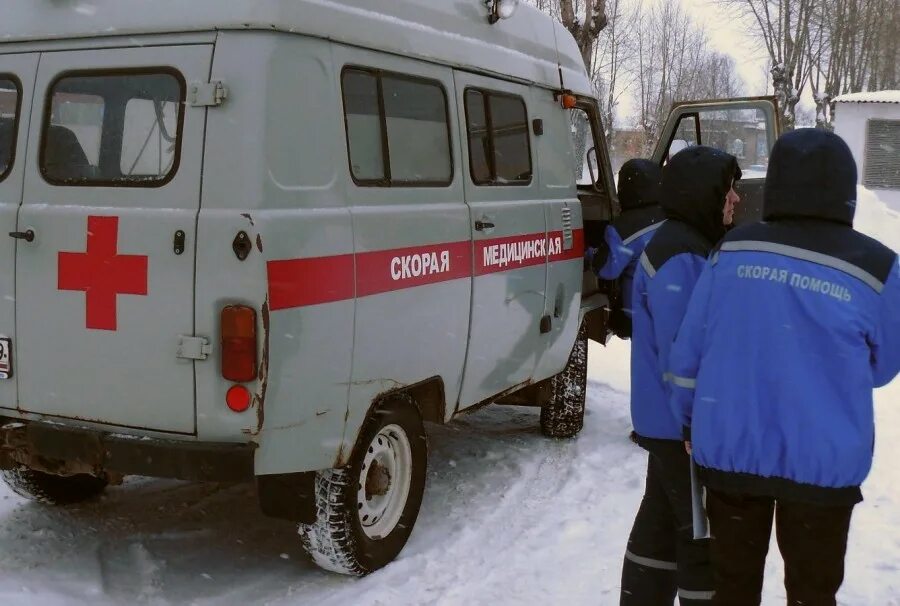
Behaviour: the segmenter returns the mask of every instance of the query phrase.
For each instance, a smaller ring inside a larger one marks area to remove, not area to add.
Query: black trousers
[[[620,600],[620,606],[672,606],[677,595],[682,606],[706,606],[711,604],[713,585],[707,540],[693,540],[690,480],[690,461],[682,443],[674,441],[649,445],[641,438],[641,444],[650,450],[645,493],[630,535],[623,566]]]
[[[712,537],[711,550],[716,591],[713,604],[724,606],[760,606],[765,562],[769,546],[774,514],[777,542],[785,563],[785,582],[788,606],[836,606],[835,596],[843,580],[846,546],[853,506],[820,506],[708,490],[706,503]]]

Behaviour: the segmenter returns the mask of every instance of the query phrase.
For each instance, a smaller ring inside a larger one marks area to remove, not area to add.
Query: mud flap
[[[587,298],[582,301],[580,311],[580,321],[586,325],[587,334],[587,338],[603,345],[607,344],[610,334],[610,316],[609,299],[606,294],[598,293]]]
[[[295,473],[257,476],[256,481],[259,504],[264,515],[269,517],[307,524],[314,524],[317,518],[315,489],[316,471]]]

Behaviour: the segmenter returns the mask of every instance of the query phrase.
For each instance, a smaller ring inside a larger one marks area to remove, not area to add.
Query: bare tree
[[[627,61],[629,57],[634,33],[639,20],[640,2],[624,0],[608,0],[607,8],[608,22],[607,26],[601,34],[595,47],[592,61],[593,71],[591,75],[597,97],[600,102],[603,121],[608,139],[611,141],[615,122],[615,112],[623,96],[628,90],[631,84],[627,67]]]
[[[606,13],[607,0],[559,0],[559,6],[561,22],[568,29],[575,39],[580,51],[587,70],[591,73],[594,53],[594,46],[602,30],[606,27],[608,20]],[[578,8],[583,9],[583,18],[578,16]]]
[[[641,153],[649,154],[674,101],[739,96],[743,91],[743,83],[738,76],[734,60],[729,56],[711,51],[705,30],[696,24],[679,3],[668,0],[607,0],[603,3],[605,11],[605,26],[598,34],[591,47],[591,56],[585,59],[601,109],[608,139],[614,146],[613,128],[617,106],[625,94],[633,95],[637,112],[637,123],[643,134],[644,145]],[[539,8],[559,19],[571,31],[585,26],[574,17],[584,11],[594,11],[600,3],[595,0],[530,0]],[[572,32],[580,46],[585,39]],[[581,129],[576,125],[575,132],[580,133]]]
[[[709,52],[701,62],[696,85],[693,91],[689,93],[688,99],[717,99],[738,97],[745,95],[745,88],[744,83],[737,71],[737,66],[734,59],[729,55],[717,52]]]
[[[826,8],[820,4],[813,16],[813,27],[807,40],[809,59],[814,68],[810,82],[816,107],[815,116],[815,123],[818,128],[827,128],[830,100],[840,88],[840,83],[846,48],[845,41],[849,30],[846,26],[847,6],[850,0],[835,0],[833,7]]]
[[[820,3],[813,15],[808,44],[808,53],[813,72],[810,82],[816,104],[816,125],[821,128],[831,128],[831,100],[839,94],[897,86],[897,65],[900,61],[900,5],[894,0],[832,0]]]
[[[877,0],[875,10],[878,17],[877,21],[880,25],[875,38],[879,44],[873,55],[872,77],[869,86],[869,90],[883,90],[900,88],[900,4],[895,0]]]
[[[645,8],[641,16],[641,25],[635,37],[634,55],[631,68],[635,78],[635,95],[638,114],[637,124],[644,134],[644,153],[648,154],[658,137],[673,101],[719,96],[721,91],[713,89],[721,82],[709,78],[704,72],[715,62],[716,67],[721,67],[721,56],[717,57],[710,52],[706,32],[694,23],[678,3],[667,2],[663,0]],[[733,70],[733,62],[728,66]]]
[[[833,3],[835,0],[719,0],[720,4],[737,11],[739,16],[754,24],[756,36],[769,54],[773,89],[783,112],[783,121],[785,129],[793,129],[795,122],[796,106],[810,75],[810,64],[808,51],[811,17],[821,3]]]
[[[606,11],[608,0],[527,0],[539,9],[553,16],[562,23],[575,39],[588,72],[592,71],[596,43],[601,33],[609,22]]]

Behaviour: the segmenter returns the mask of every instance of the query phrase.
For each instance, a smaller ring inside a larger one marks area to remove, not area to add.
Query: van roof
[[[484,0],[253,0],[48,0],[29,0],[7,11],[0,25],[0,42],[5,43],[228,30],[259,30],[303,34],[422,59],[461,68],[507,76],[553,88],[560,88],[560,74],[566,88],[581,94],[591,94],[591,89],[578,48],[570,33],[555,20],[522,1],[512,18],[489,25]]]

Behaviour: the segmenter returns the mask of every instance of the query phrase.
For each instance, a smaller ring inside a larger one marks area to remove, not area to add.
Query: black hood
[[[633,159],[626,162],[620,169],[618,183],[618,193],[621,206],[623,211],[648,206],[660,204],[662,189],[662,169],[652,161],[644,159]]]
[[[671,158],[663,170],[663,194],[662,205],[667,217],[685,222],[695,228],[713,245],[727,233],[727,228],[723,224],[723,211],[726,195],[732,185],[732,180],[740,180],[741,172],[735,157],[722,151],[704,146],[693,146],[679,152]]]
[[[849,147],[838,135],[818,129],[799,129],[786,134],[778,139],[771,154],[765,187],[763,217],[767,221],[789,218],[815,218],[833,221],[852,226],[856,205],[857,168]]]

